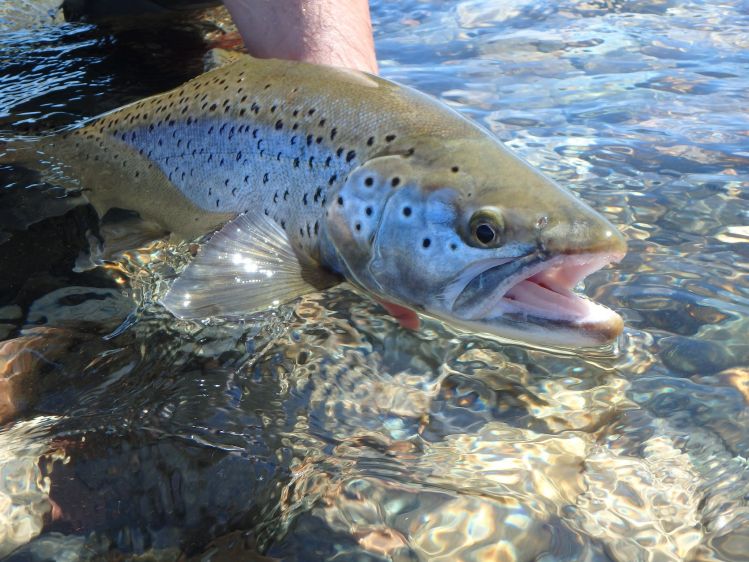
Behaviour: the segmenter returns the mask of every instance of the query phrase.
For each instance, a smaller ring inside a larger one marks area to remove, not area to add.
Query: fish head
[[[626,241],[613,225],[576,196],[531,167],[498,142],[488,139],[420,142],[418,151],[376,157],[354,170],[333,196],[326,220],[326,230],[345,275],[378,298],[405,306],[468,330],[541,345],[588,346],[609,343],[620,334],[624,326],[619,314],[572,291],[586,276],[612,262],[620,261],[626,252]]]

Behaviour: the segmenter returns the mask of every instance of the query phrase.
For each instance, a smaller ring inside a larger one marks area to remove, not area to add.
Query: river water
[[[419,333],[405,332],[372,301],[345,286],[310,296],[246,322],[179,322],[153,302],[190,248],[121,234],[124,255],[90,256],[99,222],[82,197],[41,181],[35,171],[0,167],[0,560],[20,560],[577,561],[749,560],[749,1],[558,0],[371,2],[382,75],[433,94],[487,127],[519,154],[580,195],[626,233],[630,249],[623,263],[590,276],[584,291],[623,314],[627,330],[614,347],[576,352],[532,348],[461,334],[430,320]],[[202,71],[202,54],[232,28],[223,10],[210,9],[161,18],[68,23],[51,1],[0,0],[0,139],[11,139],[73,125],[104,111],[177,85]]]

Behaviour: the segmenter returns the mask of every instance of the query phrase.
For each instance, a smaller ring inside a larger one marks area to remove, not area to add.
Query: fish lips
[[[559,254],[548,258],[538,250],[516,259],[510,260],[502,259],[486,266],[468,282],[453,301],[452,312],[458,323],[477,330],[526,341],[533,340],[543,344],[585,346],[603,345],[612,342],[623,330],[623,319],[614,311],[573,291],[574,287],[588,275],[611,263],[620,261],[625,254],[618,252],[595,252]]]

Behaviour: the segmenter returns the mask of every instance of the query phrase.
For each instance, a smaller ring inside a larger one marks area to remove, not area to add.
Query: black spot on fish
[[[308,165],[310,169],[311,168],[313,167],[314,157],[310,157],[308,161]]]
[[[412,209],[409,207],[404,207],[402,213],[403,211],[403,215],[407,217],[411,216],[412,212]]]
[[[207,133],[210,134],[212,134],[214,129],[214,126],[210,126]]]
[[[246,112],[246,110],[247,109],[243,108],[241,109],[240,110],[240,116],[244,116]]]
[[[319,198],[320,199],[322,192],[322,188],[318,187],[316,190],[314,197],[314,202],[318,202]]]
[[[293,130],[297,130],[299,126],[298,123],[294,123],[292,127]]]
[[[222,168],[223,167],[225,163],[225,159],[222,157],[219,164]]]
[[[374,184],[374,179],[371,177],[367,177],[364,182],[365,186],[370,187]]]
[[[296,143],[297,137],[296,135],[293,135],[290,140],[290,144],[293,145]]]
[[[319,144],[322,142],[323,138],[322,136],[318,136],[316,139],[316,143]]]
[[[360,223],[356,223],[355,225],[355,229],[358,231],[362,230],[361,229],[361,225]]]
[[[298,108],[297,110],[296,108],[293,112],[293,116],[296,117],[298,116],[299,112]]]
[[[239,188],[233,187],[235,188],[232,188],[231,192],[232,196],[236,196],[237,190]]]
[[[249,180],[249,175],[245,175],[247,176],[244,176],[244,180],[243,180],[245,184],[247,184]]]
[[[237,154],[236,159],[237,161],[241,160],[242,156],[242,152],[240,150]]]
[[[311,145],[314,137],[310,134],[311,135],[307,135],[306,139],[306,143],[308,147]]]
[[[314,114],[316,110],[313,108],[308,111],[308,115],[311,116]]]
[[[372,146],[374,142],[374,137],[369,137],[367,141],[367,145],[370,146]]]
[[[333,127],[330,132],[330,140],[333,141],[337,134],[337,128],[335,127]]]
[[[275,129],[278,130],[282,129],[283,125],[283,124],[282,120],[278,120],[275,124]]]
[[[340,158],[343,153],[344,149],[343,147],[339,147],[336,152],[336,155]]]
[[[323,127],[325,125],[326,121],[326,119],[324,118],[320,120],[319,125],[321,127]]]
[[[304,237],[304,232],[303,228],[300,228],[299,231],[300,237]]]
[[[431,245],[431,241],[429,238],[425,238],[424,240],[423,238],[422,244],[423,248],[427,248]]]
[[[271,84],[266,84],[264,88],[265,89],[269,89],[271,86]]]
[[[333,174],[329,179],[328,183],[332,186],[334,182],[335,182],[337,178],[337,174]]]
[[[216,199],[216,206],[218,209],[220,202],[220,200],[218,199]]]
[[[399,177],[394,177],[391,181],[391,185],[392,187],[396,187],[400,184],[400,180],[401,181]]]
[[[319,224],[317,220],[314,225],[314,231],[315,235],[317,235],[319,230]]]
[[[252,132],[252,134],[253,138],[257,138],[258,129],[256,127]]]
[[[331,156],[328,156],[325,161],[325,166],[329,168],[332,158]]]
[[[366,207],[365,212],[367,216],[371,216],[373,211],[372,207]]]
[[[293,166],[294,168],[298,168],[300,162],[298,157],[296,158],[295,158],[293,162]]]
[[[276,110],[277,106],[276,105],[272,105],[270,109],[271,113],[274,113]]]
[[[136,178],[139,177],[140,173],[141,172],[137,171],[136,170],[135,175]]]
[[[305,192],[302,199],[303,203],[305,206],[308,205],[308,194]]]
[[[391,142],[396,139],[396,135],[392,134],[385,136],[386,143],[387,142]]]
[[[268,173],[264,173],[263,178],[263,184],[264,184],[268,183],[269,179],[269,175]]]
[[[281,221],[281,226],[284,231],[286,228],[286,224],[284,220]]]
[[[338,206],[339,205],[343,205],[343,199],[340,195],[337,199]]]
[[[264,213],[267,216],[269,216],[269,211],[270,210],[266,209],[265,208]],[[245,212],[247,212],[246,210]]]
[[[281,160],[282,152],[278,152],[276,157],[277,161],[280,161]]]
[[[229,181],[229,179],[227,178],[224,183],[225,187],[228,187]]]
[[[288,199],[289,191],[287,190],[284,191],[283,198],[285,202]]]
[[[273,200],[274,204],[277,204],[278,200],[278,192],[275,192],[274,195]]]
[[[349,162],[355,158],[356,154],[356,152],[352,150],[348,152],[346,158],[346,162]]]

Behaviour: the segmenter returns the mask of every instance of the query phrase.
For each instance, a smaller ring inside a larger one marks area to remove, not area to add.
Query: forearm
[[[367,0],[224,0],[225,4],[237,25],[250,54],[264,58],[280,58],[305,61],[320,64],[353,68],[377,74],[377,67],[368,4]]]

